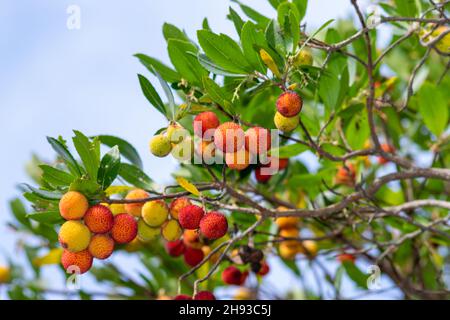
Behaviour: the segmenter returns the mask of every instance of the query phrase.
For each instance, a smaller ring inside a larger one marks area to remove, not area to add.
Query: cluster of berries
[[[82,274],[86,272],[91,268],[94,258],[102,260],[106,259],[111,256],[116,243],[121,244],[129,243],[136,237],[137,231],[137,224],[133,216],[126,213],[122,213],[114,215],[108,207],[103,205],[98,205],[90,206],[87,198],[81,193],[74,191],[68,191],[61,199],[59,203],[59,208],[61,216],[67,221],[61,226],[58,236],[61,245],[64,249],[61,258],[62,265],[66,270]]]

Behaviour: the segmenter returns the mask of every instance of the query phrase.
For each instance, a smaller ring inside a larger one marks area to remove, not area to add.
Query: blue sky
[[[44,159],[52,160],[53,154],[44,137],[61,135],[67,138],[71,137],[71,129],[78,129],[90,135],[107,133],[125,138],[137,147],[143,159],[146,171],[153,179],[162,184],[169,181],[171,171],[177,164],[150,156],[148,149],[148,141],[154,132],[161,127],[164,120],[148,103],[140,92],[136,73],[148,73],[132,55],[140,51],[168,62],[165,43],[161,30],[163,23],[167,21],[185,29],[190,38],[195,38],[195,30],[199,28],[204,17],[208,17],[212,30],[234,35],[234,27],[225,17],[230,4],[229,0],[173,0],[155,1],[135,0],[131,6],[129,1],[84,0],[66,1],[42,0],[0,1],[0,136],[3,153],[0,162],[1,173],[0,188],[0,264],[4,258],[4,254],[13,255],[16,235],[3,225],[9,220],[8,200],[18,195],[16,184],[27,180],[23,167],[34,151]],[[348,0],[315,0],[310,2],[306,19],[309,28],[317,27],[328,19],[348,16],[351,10]],[[81,30],[67,30],[67,7],[74,4],[81,8]],[[265,0],[254,0],[246,2],[268,15],[275,13]],[[271,280],[286,284],[290,279],[278,277]],[[43,276],[51,273],[53,267],[48,267]],[[138,267],[130,263],[131,270]],[[55,284],[48,279],[50,285]]]

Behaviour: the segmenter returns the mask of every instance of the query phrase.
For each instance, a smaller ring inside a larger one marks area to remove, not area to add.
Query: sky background
[[[204,16],[208,18],[213,31],[236,35],[233,24],[225,18],[231,2],[227,0],[134,0],[131,6],[129,1],[83,0],[74,1],[34,0],[0,0],[0,138],[2,148],[0,190],[0,264],[6,261],[5,257],[16,254],[14,246],[16,235],[4,225],[11,218],[7,202],[18,195],[17,183],[29,181],[23,168],[33,152],[45,159],[51,160],[54,154],[44,137],[61,135],[69,139],[74,128],[89,135],[106,134],[116,135],[131,142],[141,154],[146,172],[157,182],[163,184],[170,181],[170,172],[177,166],[175,162],[150,156],[148,142],[153,133],[165,123],[163,117],[152,108],[141,93],[136,74],[142,73],[152,78],[132,54],[141,52],[168,62],[166,44],[161,31],[164,22],[169,22],[185,30],[191,38],[196,39],[195,32],[200,27]],[[348,0],[315,0],[310,2],[305,20],[309,30],[332,18],[347,18],[352,10]],[[69,5],[77,5],[81,10],[81,30],[70,30],[65,26],[69,15],[66,11]],[[272,273],[268,279],[280,288],[287,286],[292,279],[288,272]],[[250,5],[269,16],[275,13],[266,0],[246,0]],[[56,269],[48,266],[44,271],[47,286],[61,286],[61,279],[50,277]],[[128,258],[126,266],[131,274],[140,267]]]

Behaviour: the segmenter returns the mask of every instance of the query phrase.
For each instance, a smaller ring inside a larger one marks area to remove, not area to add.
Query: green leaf
[[[21,184],[20,186],[37,196],[43,199],[48,200],[57,200],[59,201],[61,199],[62,195],[61,193],[57,192],[50,191],[38,189],[31,186],[27,184]]]
[[[19,222],[23,225],[29,228],[31,228],[31,226],[30,222],[27,218],[27,212],[25,208],[25,207],[20,199],[17,198],[10,201],[9,204],[11,211],[18,222]]]
[[[237,12],[231,7],[229,9],[229,14],[227,17],[233,22],[237,32],[239,36],[241,35],[241,31],[244,24],[244,22]]]
[[[222,75],[228,77],[241,77],[245,76],[244,74],[240,74],[232,73],[221,67],[216,64],[212,61],[204,54],[198,53],[198,60],[203,67],[210,72],[217,75]]]
[[[185,33],[175,26],[171,24],[167,23],[164,23],[163,28],[163,32],[164,38],[168,41],[171,39],[176,39],[188,42],[190,42],[190,40]]]
[[[170,120],[173,120],[175,115],[175,108],[176,108],[173,94],[170,88],[161,76],[155,69],[154,73],[158,79],[165,93],[168,100],[168,105],[169,109],[166,108],[167,116]]]
[[[127,182],[134,186],[145,190],[149,190],[153,189],[153,183],[152,179],[145,174],[141,169],[133,165],[122,163],[119,170],[119,175]]]
[[[203,77],[203,84],[206,91],[209,97],[216,103],[222,106],[226,105],[225,104],[225,101],[229,101],[231,97],[216,83],[211,79],[207,77]]]
[[[279,5],[286,2],[288,0],[268,0],[271,5],[274,9],[277,9]]]
[[[100,162],[99,153],[95,144],[89,140],[89,138],[79,131],[74,130],[75,136],[73,140],[74,145],[81,159],[88,174],[92,180],[97,180],[97,174]]]
[[[364,110],[354,115],[346,129],[345,134],[347,140],[350,146],[355,150],[362,149],[366,141],[369,137],[370,133],[367,116],[367,112]]]
[[[266,29],[265,36],[270,46],[276,50],[276,52],[282,56],[285,56],[287,52],[286,50],[285,43],[284,39],[282,35],[282,30],[277,20],[271,20]]]
[[[276,148],[271,149],[270,154],[280,158],[288,158],[296,156],[305,151],[308,150],[308,147],[302,144],[297,143],[283,146]]]
[[[40,165],[39,167],[41,168],[42,172],[42,178],[49,183],[55,186],[62,186],[62,187],[70,185],[76,178],[76,177],[66,172],[47,165]]]
[[[255,47],[267,47],[267,43],[265,39],[264,35],[262,31],[256,29],[256,25],[248,20],[244,25],[242,29],[241,36],[241,40],[243,52],[246,58],[254,69],[264,74],[266,73],[267,69],[259,54],[258,50],[255,50]]]
[[[160,61],[144,54],[138,54],[140,53],[133,55],[138,58],[143,65],[152,73],[156,70],[161,76],[164,80],[170,83],[172,83],[179,82],[181,78],[180,74],[166,65]]]
[[[423,118],[425,124],[432,133],[439,137],[448,125],[449,117],[449,104],[444,97],[441,91],[433,84],[429,82],[425,82],[422,86],[418,92],[419,107],[419,111]]]
[[[233,2],[238,3],[241,9],[248,17],[256,22],[260,28],[265,29],[271,20],[255,10],[250,7],[243,4],[240,1],[236,0],[232,0]]]
[[[414,17],[417,15],[417,11],[416,0],[394,0],[397,10],[400,15],[410,17]]]
[[[359,287],[363,289],[367,290],[367,280],[369,276],[370,275],[364,274],[353,262],[347,261],[343,261],[343,265],[347,274],[354,283]]]
[[[100,185],[95,181],[88,179],[82,178],[78,178],[70,185],[69,190],[72,191],[77,191],[85,195],[86,197],[90,199],[94,199],[98,198],[102,196],[102,190]]]
[[[196,56],[198,52],[198,48],[191,43],[179,40],[174,39],[170,39],[168,43],[168,48],[169,56],[173,65],[176,69],[182,76],[182,78],[186,80],[191,83],[200,85],[202,77],[208,74],[208,73],[201,65],[198,61]]]
[[[304,17],[305,16],[308,4],[308,0],[294,0],[292,1],[297,8],[299,13],[299,21],[301,21]]]
[[[245,74],[252,71],[250,66],[246,62],[246,60],[238,44],[228,36],[223,34],[218,35],[208,30],[200,30],[197,32],[199,43],[206,54],[213,62],[232,73],[236,73]]]
[[[117,145],[122,156],[123,156],[127,159],[132,163],[140,168],[143,167],[141,159],[135,147],[128,142],[118,137],[107,135],[100,135],[96,137],[98,137],[101,143],[112,148]]]
[[[31,213],[27,215],[27,218],[31,219],[38,222],[47,224],[51,225],[60,224],[64,223],[64,219],[61,216],[59,211],[55,210],[51,211],[48,211]]]
[[[67,166],[70,172],[74,175],[78,177],[80,177],[82,174],[81,170],[77,162],[69,151],[61,142],[56,139],[51,137],[47,137],[47,140],[54,150],[61,158]]]
[[[148,79],[143,76],[139,74],[138,75],[139,81],[142,91],[144,95],[151,104],[162,114],[167,118],[165,106],[159,95]]]
[[[114,181],[118,175],[120,167],[120,156],[119,147],[115,145],[109,152],[105,154],[101,161],[100,167],[98,173],[98,182],[104,191],[106,190]]]
[[[202,28],[206,30],[211,30],[208,19],[206,18],[204,18],[202,24]]]

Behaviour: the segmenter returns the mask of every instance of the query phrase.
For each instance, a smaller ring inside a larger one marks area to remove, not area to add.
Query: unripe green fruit
[[[165,136],[160,134],[153,137],[150,142],[150,150],[152,154],[158,157],[164,157],[168,155],[171,151],[172,150],[172,146],[169,139]]]
[[[302,65],[312,65],[313,63],[313,58],[311,53],[309,50],[303,49],[295,56],[294,61],[294,66],[297,67],[301,66]]]
[[[169,125],[166,132],[167,136],[167,137],[171,143],[176,144],[180,143],[181,142],[188,137],[189,137],[189,132],[183,127],[177,123],[175,123]]]
[[[281,131],[286,132],[290,132],[297,128],[299,124],[299,118],[298,116],[290,117],[285,117],[278,112],[276,112],[274,119],[275,126]]]
[[[171,152],[172,156],[180,162],[187,161],[191,160],[193,155],[194,155],[194,144],[193,139],[189,136],[187,136],[184,140],[174,146]]]
[[[148,242],[151,241],[155,239],[160,235],[161,230],[158,226],[157,228],[151,227],[145,223],[146,222],[142,219],[141,218],[138,222],[138,239],[144,242]]]

